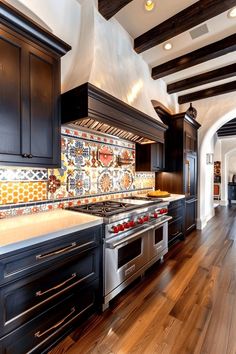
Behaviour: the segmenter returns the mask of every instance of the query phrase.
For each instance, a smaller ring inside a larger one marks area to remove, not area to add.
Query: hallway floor
[[[215,209],[216,215],[202,232],[194,231],[186,240],[175,245],[171,250],[168,257],[163,264],[154,265],[142,280],[137,281],[112,302],[110,309],[101,315],[94,316],[81,328],[74,332],[49,353],[54,354],[66,353],[71,354],[99,353],[104,354],[155,354],[165,354],[170,353],[177,354],[236,354],[236,242],[236,205],[231,208],[219,207]]]

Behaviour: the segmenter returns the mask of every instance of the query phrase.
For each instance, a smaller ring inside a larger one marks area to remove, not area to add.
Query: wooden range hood
[[[144,143],[157,142],[164,143],[164,137],[167,126],[161,122],[136,109],[102,90],[89,83],[86,83],[63,94],[61,98],[62,110],[62,124],[68,123],[72,123],[76,125],[98,131],[104,133],[113,135],[139,143]]]

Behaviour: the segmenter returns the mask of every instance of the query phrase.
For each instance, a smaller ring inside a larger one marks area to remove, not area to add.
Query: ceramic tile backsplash
[[[0,182],[0,205],[8,204],[12,204],[25,203],[42,200],[40,201],[47,200],[47,182],[43,182],[39,181],[40,182]]]
[[[110,138],[97,134],[93,134],[70,128],[62,128],[62,163],[60,169],[44,169],[0,168],[0,217],[24,214],[61,207],[61,208],[69,206],[127,196],[133,193],[144,192],[153,188],[155,184],[155,174],[147,172],[143,173],[139,172],[135,174],[135,145],[131,142],[115,138]]]
[[[131,191],[135,189],[134,183],[135,177],[135,145],[128,142],[109,139],[92,134],[93,141],[89,133],[80,133],[84,136],[78,136],[78,131],[71,129],[67,129],[62,131],[62,167],[57,170],[49,170],[49,199],[55,199],[101,195],[111,193],[117,193],[123,191]]]

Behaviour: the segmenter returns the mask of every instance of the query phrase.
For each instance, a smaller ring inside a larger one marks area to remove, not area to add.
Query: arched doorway
[[[206,160],[206,153],[214,153],[214,136],[217,130],[223,125],[236,117],[236,109],[234,109],[222,116],[215,118],[215,122],[202,134],[200,138],[199,157],[199,168],[198,191],[198,199],[199,201],[198,206],[198,210],[197,229],[203,229],[210,218],[214,216],[213,195],[213,166],[207,165]]]

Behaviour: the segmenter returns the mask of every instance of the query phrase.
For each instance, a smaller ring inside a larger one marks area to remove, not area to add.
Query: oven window
[[[155,229],[155,244],[157,244],[161,242],[162,240],[163,242],[163,227],[162,227]]]
[[[118,268],[120,268],[136,257],[140,255],[142,251],[142,238],[140,238],[122,247],[118,250]]]

